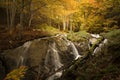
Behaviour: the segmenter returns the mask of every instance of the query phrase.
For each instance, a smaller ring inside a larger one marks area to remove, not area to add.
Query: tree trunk
[[[20,20],[20,25],[23,30],[23,22],[24,12],[23,14],[24,6],[24,0],[21,0],[21,6],[23,7],[21,7]]]
[[[68,17],[66,24],[66,30],[69,30],[69,19]]]
[[[30,28],[32,21],[33,15],[31,13],[30,17],[28,27]]]
[[[9,4],[8,4],[6,9],[7,15],[6,13],[7,17],[7,27],[10,28],[10,21],[9,8]],[[9,3],[9,0],[7,0],[5,1]]]
[[[16,2],[17,1],[13,0],[11,5],[10,8],[11,9],[10,14],[10,33],[11,35],[14,29],[14,25],[16,12],[16,8],[15,4],[16,6]]]
[[[70,31],[74,31],[73,30],[72,26],[73,28],[72,23],[73,22],[70,22]]]
[[[28,15],[29,19],[28,17],[29,22],[28,23],[28,27],[30,28],[33,16],[31,8],[32,6],[32,0],[29,0],[29,8],[28,13],[29,11],[29,17]]]
[[[63,31],[67,30],[66,29],[66,16],[64,16],[63,19]]]

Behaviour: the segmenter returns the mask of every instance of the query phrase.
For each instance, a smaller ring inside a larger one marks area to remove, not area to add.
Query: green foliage
[[[27,68],[28,67],[23,66],[19,67],[21,68],[15,69],[9,73],[7,75],[5,79],[3,80],[21,80],[21,78],[23,78],[26,72]]]
[[[116,30],[113,30],[106,34],[105,36],[108,38],[110,38],[119,37],[120,33],[120,29]]]
[[[37,29],[41,31],[45,31],[51,34],[52,35],[53,35],[60,32],[58,29],[51,26],[48,26],[47,24],[43,24],[41,25],[37,25],[36,28]]]
[[[68,33],[68,39],[70,39],[72,41],[84,41],[90,37],[90,34],[85,31],[81,31],[77,32],[72,32]]]

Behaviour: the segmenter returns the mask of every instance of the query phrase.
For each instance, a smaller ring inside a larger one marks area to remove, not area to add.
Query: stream
[[[10,71],[14,69],[19,68],[21,66],[26,66],[30,67],[39,66],[35,68],[31,71],[37,72],[34,77],[35,78],[37,74],[37,79],[34,80],[44,79],[43,78],[46,80],[54,80],[61,77],[62,75],[63,70],[65,70],[66,69],[61,69],[65,66],[69,64],[75,60],[80,59],[78,58],[84,57],[78,49],[80,48],[84,49],[85,48],[80,46],[82,45],[75,45],[74,42],[71,41],[67,39],[67,36],[62,34],[58,34],[56,35],[51,37],[47,37],[33,40],[25,43],[21,46],[17,48],[8,50],[6,50],[1,54],[5,56],[6,66],[8,66],[8,69],[6,70]],[[99,53],[103,51],[105,45],[106,46],[108,42],[108,40],[107,39],[103,39],[99,44],[96,45],[94,49],[92,55],[97,55],[97,53]],[[91,34],[91,38],[89,39],[87,44],[88,50],[90,50],[100,36],[95,34]],[[31,80],[33,79],[28,79]],[[46,75],[43,75],[44,74]]]

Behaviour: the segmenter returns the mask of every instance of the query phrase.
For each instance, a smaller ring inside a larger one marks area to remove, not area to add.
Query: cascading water
[[[54,72],[63,66],[63,65],[60,61],[59,55],[57,50],[56,47],[56,43],[54,42],[50,42],[48,46],[47,54],[45,60],[45,64],[48,70],[49,70],[49,74],[50,72]],[[62,71],[58,72],[57,72],[51,76],[46,79],[48,80],[53,80],[60,77],[62,75]]]
[[[81,57],[83,56],[79,55],[78,51],[75,46],[71,41],[69,41],[71,48],[72,46],[72,52],[70,53],[74,55],[74,59],[76,60]]]
[[[100,51],[100,48],[98,47],[97,46],[94,50],[92,55],[94,55]]]
[[[40,76],[37,80],[44,78],[46,78],[46,80],[53,80],[57,78],[61,77],[63,70],[65,70],[64,67],[69,64],[68,60],[74,60],[78,59],[78,58],[82,57],[78,52],[78,51],[75,45],[65,37],[67,36],[65,35],[58,34],[58,35],[50,37],[43,37],[45,38],[35,39],[36,40],[26,42],[23,46],[20,46],[20,47],[13,50],[9,50],[4,53],[4,55],[9,55],[8,58],[8,60],[10,56],[11,60],[16,60],[12,62],[16,63],[15,68],[17,64],[17,68],[18,67],[23,65],[32,67],[36,66],[38,67],[32,70],[35,71],[36,71],[38,76]],[[26,61],[26,59],[28,63],[26,64],[25,65]],[[11,54],[14,54],[12,57]],[[41,64],[42,62],[43,64],[43,65]],[[16,56],[17,54],[17,58]],[[41,75],[42,73],[42,77]],[[74,59],[73,58],[74,56]],[[14,66],[13,67],[14,69]]]
[[[99,46],[95,47],[94,51],[93,49],[93,54],[91,55],[94,55],[100,52],[102,52],[102,50],[106,45],[108,42],[108,41],[109,40],[105,39],[98,44],[97,45]],[[90,45],[96,44],[97,40],[97,39],[101,37],[99,34],[92,34],[90,35],[94,38],[89,39],[89,44],[88,45],[90,50],[91,46]]]
[[[104,39],[103,43],[106,45],[108,42],[108,40],[106,39]]]
[[[19,67],[23,65],[24,61],[24,57],[22,55],[21,57],[20,55],[19,60],[17,67]]]
[[[59,55],[57,49],[56,51],[56,46],[55,42],[51,42],[53,43],[49,43],[48,47],[50,48],[48,49],[45,61],[45,65],[48,65],[50,62],[51,64],[49,64],[55,66],[54,67],[54,71],[55,71],[61,67],[62,66],[64,65],[60,62],[60,60]]]
[[[76,60],[81,57],[83,56],[79,55],[78,51],[74,44],[75,43],[73,43],[66,38],[66,35],[62,35],[62,37],[61,35],[62,39],[66,41],[68,47],[69,46],[70,46],[72,51],[70,53],[74,55],[74,59]]]
[[[46,57],[45,62],[46,65],[51,64],[52,65],[53,64],[54,65],[54,69],[55,71],[62,67],[63,65],[60,61],[59,55],[57,50],[56,47],[56,43],[54,42],[50,43],[49,44],[49,49],[48,49]],[[78,52],[74,44],[70,41],[66,39],[66,36],[62,35],[56,35],[60,37],[59,38],[65,41],[66,41],[66,45],[71,48],[71,52],[70,52],[74,57],[75,60],[81,57]],[[58,72],[57,72],[51,76],[46,79],[48,80],[53,80],[58,78],[61,77],[63,70],[62,70]]]
[[[19,58],[19,60],[17,66],[18,67],[23,66],[21,65],[25,65],[25,60],[27,53],[28,50],[32,42],[31,41],[27,41],[29,42],[24,43],[23,48],[25,48],[22,54]]]

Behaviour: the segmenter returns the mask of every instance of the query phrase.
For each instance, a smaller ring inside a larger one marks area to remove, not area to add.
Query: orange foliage
[[[3,80],[19,80],[24,77],[24,76],[26,72],[27,68],[28,67],[24,66],[19,67],[21,68],[15,69],[9,73],[8,73],[6,78]]]

